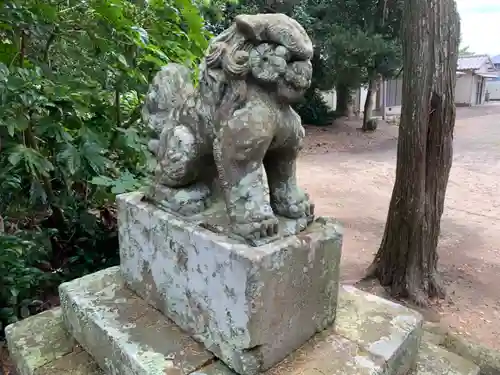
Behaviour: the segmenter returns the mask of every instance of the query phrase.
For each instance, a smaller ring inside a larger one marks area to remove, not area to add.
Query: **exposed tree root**
[[[428,282],[429,282],[429,286],[428,287],[429,291],[428,293],[431,298],[437,298],[442,299],[446,298],[446,290],[443,282],[437,271],[434,271],[430,276]]]
[[[413,288],[410,290],[408,290],[408,295],[406,299],[410,302],[421,308],[429,308],[430,304],[430,300],[428,294],[423,289],[417,288]]]
[[[446,297],[445,289],[442,281],[437,271],[429,272],[425,272],[420,270],[416,273],[414,269],[407,268],[405,276],[400,281],[395,279],[395,274],[391,275],[385,274],[383,269],[382,271],[380,262],[376,258],[373,263],[366,269],[365,276],[359,281],[364,282],[377,279],[382,287],[386,288],[387,291],[393,298],[404,301],[414,305],[419,308],[429,308],[433,299],[436,298],[442,299]]]
[[[365,272],[365,276],[360,280],[362,281],[369,281],[374,279],[377,278],[378,266],[378,261],[376,260],[374,260],[370,266],[369,266]]]

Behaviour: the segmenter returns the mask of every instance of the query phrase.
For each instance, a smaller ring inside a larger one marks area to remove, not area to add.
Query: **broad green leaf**
[[[10,154],[8,158],[9,162],[14,166],[17,166],[21,161],[23,157],[23,152],[21,148],[21,146],[19,146],[19,148],[15,151]]]
[[[129,65],[125,57],[121,54],[118,55],[118,60],[125,68],[129,68]]]
[[[95,185],[106,186],[112,186],[115,184],[115,180],[112,179],[106,176],[96,176],[95,178],[94,176],[90,182]]]
[[[77,148],[72,145],[72,144],[67,143],[62,152],[58,155],[58,159],[60,163],[66,164],[69,174],[73,175],[79,171],[81,164],[81,156]]]

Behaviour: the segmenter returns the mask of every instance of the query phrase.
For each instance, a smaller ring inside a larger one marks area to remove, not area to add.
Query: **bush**
[[[22,232],[11,235],[0,235],[0,338],[5,326],[18,320],[18,318],[24,318],[30,315],[41,303],[37,299],[37,295],[40,291],[48,286],[54,278],[51,274],[45,273],[36,267],[49,259],[50,249],[50,243],[43,244],[40,240],[46,236],[38,234],[29,236],[25,233]]]
[[[0,7],[0,212],[4,222],[5,234],[0,234],[0,321],[4,324],[27,315],[34,301],[56,292],[58,283],[118,263],[118,242],[113,204],[115,194],[137,189],[147,181],[154,164],[146,145],[147,130],[140,121],[141,104],[150,80],[160,67],[173,61],[196,66],[207,45],[208,34],[196,4],[186,0],[138,2],[130,0],[52,1],[10,0]]]
[[[320,126],[331,125],[336,117],[335,113],[328,105],[319,91],[311,89],[307,91],[305,96],[302,102],[295,106],[295,108],[301,118],[303,123],[309,125],[315,125]]]

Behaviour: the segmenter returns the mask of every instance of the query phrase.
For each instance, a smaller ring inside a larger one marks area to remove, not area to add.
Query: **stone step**
[[[317,341],[318,336],[277,366],[264,374],[267,375],[348,375],[352,374],[361,375],[368,374],[372,375],[385,374],[385,370],[370,355],[355,348],[355,344],[337,337],[331,336],[325,339]],[[467,360],[431,343],[422,343],[419,352],[415,368],[411,370],[410,375],[480,375],[479,367]],[[235,375],[219,361],[200,370],[199,375]],[[333,354],[331,348],[327,344],[336,348]]]
[[[356,343],[362,348],[385,363],[385,375],[400,375],[407,374],[409,370],[415,366],[419,347],[423,333],[422,325],[424,320],[420,314],[404,306],[362,291],[349,285],[340,285],[336,320],[334,329],[335,333]]]
[[[97,364],[75,341],[64,328],[60,308],[44,312],[8,327],[6,331],[11,355],[17,366],[19,375],[103,375]],[[274,368],[268,371],[265,375],[286,374],[319,375],[340,374],[344,375],[383,374],[383,367],[374,359],[355,344],[343,338],[325,332],[318,335],[291,356]],[[479,375],[479,369],[476,365],[425,340],[421,345],[416,368],[410,375]],[[235,375],[221,361],[217,361],[198,370],[197,374],[212,375]]]
[[[64,328],[63,319],[59,310],[46,312],[24,321],[20,322],[9,328],[9,346],[17,363],[29,362],[35,371],[20,372],[20,375],[47,375],[51,374],[88,375],[100,375],[105,373],[99,371],[96,363],[87,353],[77,346],[75,342]],[[265,373],[266,375],[297,374],[319,375],[324,374],[360,375],[384,375],[384,363],[362,349],[356,344],[331,332],[326,331],[317,335],[306,344],[278,365]],[[236,375],[218,359],[199,369],[184,374],[229,375]],[[148,374],[179,374],[178,370],[172,370],[164,372],[164,368],[148,368]],[[35,336],[44,340],[26,340],[30,331],[35,333]],[[56,355],[51,351],[55,342],[59,342]],[[105,374],[127,374],[131,372],[113,372],[109,371]],[[168,337],[163,337],[164,342],[169,343]],[[47,331],[42,327],[51,327]]]
[[[6,328],[6,335],[11,358],[15,365],[19,375],[103,375],[103,373],[89,355],[84,351],[64,328],[61,309],[57,308],[37,315],[11,325]]]
[[[115,369],[122,373],[132,367],[137,374],[161,374],[168,368],[181,369],[184,374],[202,368],[206,362],[214,362],[214,357],[199,344],[181,332],[177,326],[126,287],[117,266],[61,285],[60,294],[64,318],[69,330],[86,350],[94,357],[99,365],[108,372]],[[381,374],[390,375],[404,375],[415,364],[422,331],[422,319],[419,314],[407,308],[348,286],[342,286],[340,290],[336,323],[334,327],[314,337],[312,347],[325,347],[317,352],[307,346],[300,349],[309,353],[308,358],[313,358],[316,354],[320,357],[330,358],[338,369],[345,361],[346,373],[350,373],[348,368],[356,368],[357,360],[371,368],[380,368]],[[284,361],[296,363],[297,352]]]
[[[185,374],[203,367],[204,363],[213,361],[214,357],[199,344],[182,333],[177,326],[126,287],[118,266],[61,285],[60,294],[64,318],[69,330],[77,340],[96,360],[99,365],[107,372],[118,370],[118,373],[125,373],[126,369],[133,368],[137,374],[159,374],[170,368],[181,369]],[[336,368],[343,361],[349,368],[357,368],[348,359],[353,352],[353,361],[361,360],[362,364],[370,363],[369,368],[380,368],[384,375],[404,375],[416,361],[417,349],[420,342],[422,319],[419,314],[404,307],[347,286],[342,286],[340,292],[335,328],[314,337],[314,347],[322,346],[321,342],[332,342],[326,346],[325,353],[319,350],[317,354],[336,361]],[[286,359],[287,363],[293,360],[295,354]],[[310,353],[312,349],[302,348]]]
[[[423,341],[420,347],[418,356],[416,369],[412,373],[412,375],[480,375],[480,368],[475,364],[428,341]]]
[[[189,374],[215,360],[213,355],[184,333],[172,322],[124,286],[119,267],[112,267],[61,285],[59,289],[64,322],[69,331],[82,346],[95,360],[106,374],[167,375]]]
[[[333,328],[320,333],[278,365],[268,371],[266,375],[288,374],[293,375],[320,375],[328,374],[359,375],[367,374],[378,375],[405,375],[417,365],[418,352],[423,332],[422,327],[423,320],[420,314],[403,306],[346,285],[340,285],[336,321]],[[200,374],[213,375],[235,375],[220,362],[216,362],[201,370]]]
[[[67,375],[163,374],[177,374],[235,375],[232,371],[193,341],[182,333],[158,312],[123,287],[119,271],[116,267],[61,285],[67,323],[77,328],[75,333],[94,355],[105,370],[99,370],[98,364],[81,348],[66,330],[60,308],[45,312],[10,326],[6,330],[11,354],[19,370],[19,375]],[[410,341],[403,339],[414,336],[421,324],[419,315],[401,306],[368,294],[348,286],[342,286],[339,297],[339,304],[336,327],[318,334],[276,366],[267,371],[265,375],[335,375],[383,375],[400,373],[395,364],[405,360],[404,350],[393,350],[399,343],[408,350]],[[479,370],[471,363],[428,342],[423,342],[413,375],[477,375]]]

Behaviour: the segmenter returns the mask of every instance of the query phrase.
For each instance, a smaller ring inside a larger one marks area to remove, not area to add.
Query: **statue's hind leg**
[[[196,181],[199,173],[197,162],[199,160],[197,139],[192,132],[187,126],[178,125],[169,129],[164,129],[160,137],[158,149],[158,164],[156,170],[156,175],[158,182],[168,187],[177,188],[183,187],[191,184]]]
[[[199,141],[188,126],[179,125],[163,131],[157,145],[157,155],[158,163],[155,173],[155,184],[150,198],[168,208],[183,214],[189,215],[201,212],[209,205],[211,192],[209,186],[205,183],[203,173],[206,168],[203,160],[200,156],[200,148]]]

